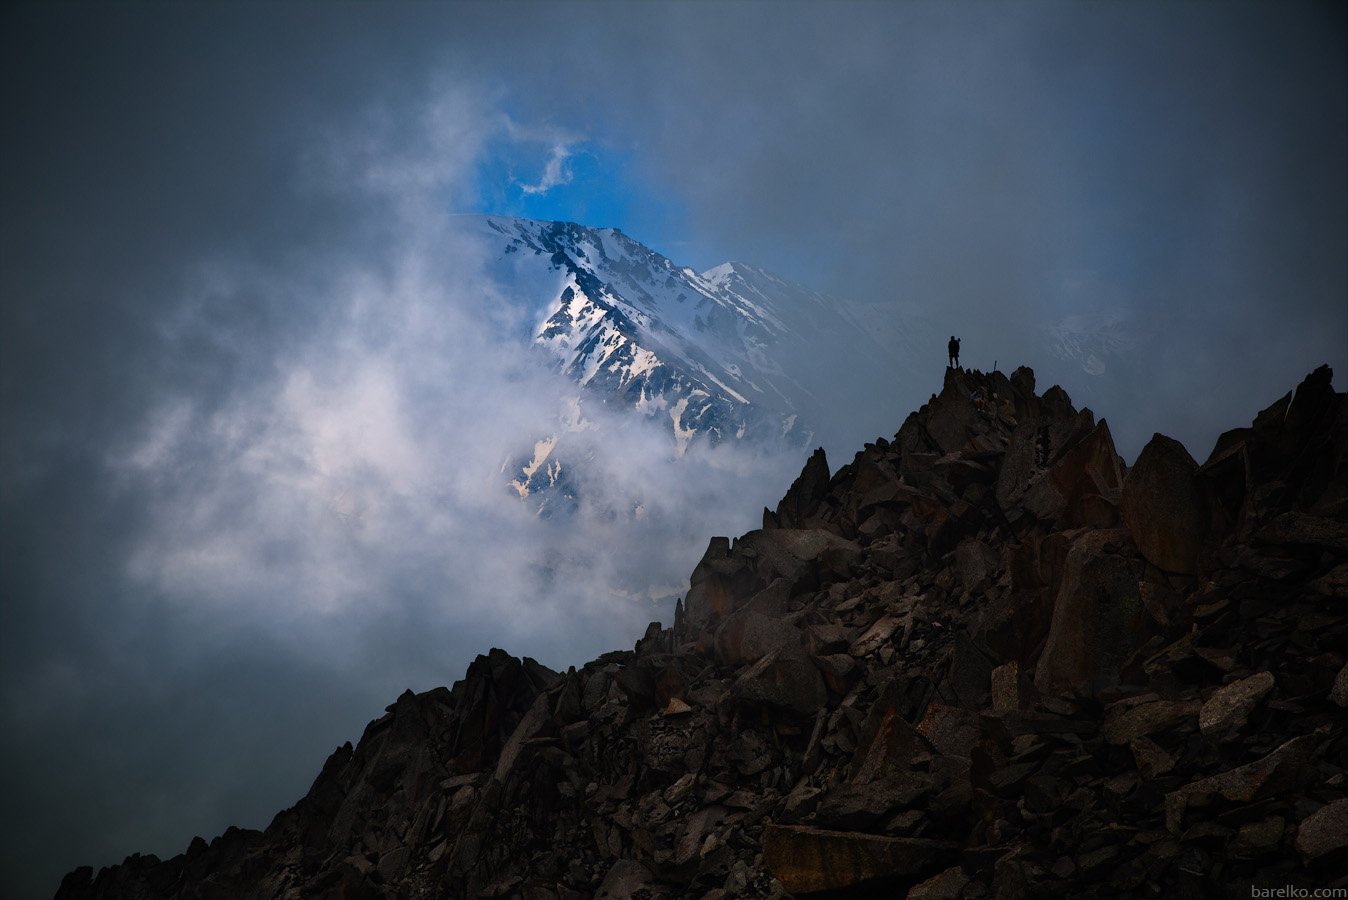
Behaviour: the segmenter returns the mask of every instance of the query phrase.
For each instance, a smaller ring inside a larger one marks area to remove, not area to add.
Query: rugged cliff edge
[[[1032,372],[948,371],[941,394],[833,475],[819,450],[758,532],[712,540],[671,629],[653,624],[637,645],[561,674],[494,649],[451,688],[404,696],[327,761],[309,793],[262,832],[232,829],[169,860],[137,855],[96,875],[86,866],[66,876],[57,898],[445,897],[878,896],[892,897],[1251,896],[1250,887],[1348,887],[1348,395],[1334,392],[1324,366],[1242,428],[1225,433],[1202,466],[1179,443],[1157,434],[1129,470],[1115,452],[1108,428],[1056,386],[1037,396]]]

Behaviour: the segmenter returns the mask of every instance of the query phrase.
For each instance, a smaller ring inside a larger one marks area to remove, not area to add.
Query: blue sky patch
[[[541,141],[521,141],[503,137],[490,143],[475,179],[475,207],[466,212],[574,222],[593,227],[615,227],[680,264],[704,268],[717,264],[721,259],[690,259],[694,249],[685,239],[687,213],[668,191],[660,191],[637,173],[633,155],[587,141],[565,145],[559,165],[549,174],[549,164],[558,154],[557,145]]]

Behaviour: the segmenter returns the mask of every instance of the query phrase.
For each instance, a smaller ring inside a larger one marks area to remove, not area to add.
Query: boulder
[[[890,880],[913,882],[919,877],[946,867],[955,853],[956,845],[950,842],[825,830],[806,826],[769,824],[765,827],[763,839],[763,863],[788,893],[798,894],[876,886]]]
[[[638,891],[648,890],[655,881],[649,869],[638,861],[629,859],[619,859],[610,866],[595,895],[596,900],[634,900]]]
[[[922,719],[916,726],[916,731],[928,740],[938,753],[950,756],[968,757],[980,738],[979,716],[975,713],[958,707],[932,702],[927,708]]]
[[[991,705],[995,713],[1009,712],[1025,708],[1030,699],[1028,685],[1022,675],[1021,667],[1017,661],[1013,660],[991,670],[990,677]]]
[[[1124,481],[1120,502],[1122,519],[1142,555],[1151,563],[1166,572],[1192,574],[1196,572],[1198,559],[1209,521],[1207,505],[1196,475],[1198,466],[1181,443],[1158,433],[1145,446]]]
[[[1144,736],[1140,736],[1133,739],[1129,744],[1135,763],[1140,774],[1145,778],[1150,779],[1166,773],[1173,769],[1176,763],[1175,758],[1154,741]]]
[[[724,806],[712,805],[698,810],[687,817],[682,826],[682,833],[678,838],[675,851],[675,864],[681,866],[691,863],[696,859],[704,841],[711,832],[724,821],[729,812]]]
[[[961,588],[966,592],[973,592],[981,590],[993,579],[1000,564],[1000,558],[985,542],[975,538],[970,538],[963,541],[950,556],[950,567]]]
[[[870,626],[854,641],[849,650],[850,654],[855,657],[860,658],[870,655],[889,642],[893,634],[903,624],[903,617],[898,615],[887,615],[881,617]]]
[[[765,656],[739,676],[732,688],[732,694],[738,700],[753,705],[763,705],[803,715],[812,715],[822,707],[827,698],[824,682],[816,666],[801,647],[792,646],[781,648]]]
[[[823,529],[792,529],[784,528],[765,532],[752,532],[741,539],[760,552],[766,552],[769,546],[782,549],[796,561],[794,565],[778,556],[770,557],[784,570],[775,574],[789,577],[803,566],[815,566],[825,580],[832,581],[849,577],[853,567],[864,558],[864,551],[855,543]],[[750,541],[752,535],[758,539]]]
[[[829,583],[850,577],[853,568],[863,557],[862,547],[825,529],[774,528],[751,531],[736,539],[732,545],[724,538],[715,539],[690,578],[690,586],[685,605],[685,619],[695,629],[715,624],[746,604],[751,597],[780,581],[778,589],[785,599],[814,590],[821,582]]]
[[[1121,554],[1127,543],[1127,534],[1116,529],[1085,533],[1073,545],[1068,554],[1062,582],[1056,597],[1048,638],[1035,670],[1035,686],[1041,693],[1054,694],[1073,691],[1091,691],[1117,683],[1123,663],[1146,639],[1146,620],[1138,584],[1144,570],[1141,561]]]
[[[906,697],[905,682],[899,677],[886,682],[872,705],[862,726],[850,769],[851,781],[863,783],[876,779],[896,777],[910,767],[914,756],[933,751],[932,744],[905,719],[903,709]]]
[[[1339,799],[1324,806],[1304,819],[1297,828],[1296,849],[1308,864],[1331,856],[1338,857],[1348,851],[1348,799]]]
[[[1102,528],[1115,527],[1118,517],[1117,507],[1123,481],[1121,460],[1116,453],[1107,421],[1101,420],[1090,432],[1070,446],[1052,466],[1040,474],[1027,486],[1021,502],[1036,518],[1066,527],[1085,525]]]
[[[963,894],[964,889],[969,883],[970,879],[959,866],[953,866],[931,877],[910,889],[907,895],[907,900],[958,900]]]
[[[1231,846],[1232,851],[1237,855],[1252,856],[1273,852],[1279,849],[1286,829],[1286,822],[1282,816],[1271,816],[1257,821],[1245,823],[1240,826]]]
[[[851,644],[853,633],[850,629],[835,624],[819,623],[808,626],[805,633],[806,645],[810,652],[815,655],[825,655],[838,653],[846,651]]]
[[[1131,705],[1114,704],[1107,710],[1101,734],[1108,743],[1116,745],[1130,744],[1137,739],[1164,731],[1179,722],[1199,712],[1199,704],[1195,702],[1158,700]]]
[[[677,697],[671,697],[663,709],[661,714],[666,717],[680,716],[691,713],[693,710],[691,706],[683,700]]]
[[[997,479],[995,493],[998,504],[1008,517],[1022,516],[1022,502],[1031,486],[1073,446],[1095,428],[1094,415],[1085,409],[1079,413],[1072,409],[1070,401],[1059,389],[1060,398],[1043,408],[1039,417],[1022,420],[1013,431]]]
[[[1260,702],[1275,686],[1274,676],[1268,670],[1220,687],[1203,705],[1199,717],[1200,730],[1205,734],[1218,736],[1235,732],[1245,725],[1249,716]]]
[[[802,635],[800,630],[776,617],[764,614],[751,609],[743,609],[730,615],[716,631],[714,643],[717,661],[730,668],[736,668],[756,661],[779,648],[801,645]]]
[[[895,436],[895,441],[906,464],[914,454],[928,454],[936,451],[937,447],[925,428],[925,413],[930,407],[930,402],[921,409],[908,415]],[[933,394],[932,401],[936,400]]]
[[[1293,511],[1289,511],[1275,517],[1256,531],[1253,538],[1262,543],[1281,545],[1299,545],[1332,553],[1341,559],[1348,553],[1348,522]]]
[[[876,825],[888,814],[899,808],[906,807],[932,789],[929,777],[915,773],[903,773],[900,777],[861,785],[846,783],[838,786],[819,802],[815,818],[815,825],[846,831],[864,830]]]
[[[822,675],[829,690],[841,696],[846,694],[861,674],[861,669],[854,658],[847,653],[813,656],[815,663]]]
[[[690,587],[684,602],[684,615],[680,624],[695,632],[714,624],[733,610],[736,598],[748,596],[752,574],[745,559],[732,555],[729,538],[713,536],[706,551],[690,577]],[[679,640],[687,639],[688,635],[678,635]]]
[[[1051,623],[1055,593],[1046,588],[1024,591],[995,592],[989,597],[983,598],[976,608],[974,635],[998,658],[1029,661],[1046,637]]]
[[[1188,784],[1165,796],[1167,826],[1173,831],[1178,831],[1187,808],[1207,805],[1216,796],[1233,803],[1247,804],[1288,791],[1303,779],[1315,776],[1305,767],[1319,739],[1314,735],[1304,735],[1285,742],[1258,760]]]

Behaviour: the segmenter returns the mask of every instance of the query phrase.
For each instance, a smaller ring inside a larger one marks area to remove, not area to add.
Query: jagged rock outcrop
[[[764,509],[764,528],[778,527],[793,528],[805,527],[808,520],[817,510],[828,490],[830,478],[830,473],[825,453],[822,447],[816,449],[797,478],[779,503],[775,512]]]
[[[1170,439],[1155,438],[1130,471],[1116,455],[1107,425],[1055,387],[1036,396],[1033,375],[949,370],[940,395],[831,476],[819,451],[759,532],[712,540],[670,629],[653,624],[637,644],[560,675],[497,651],[478,659],[454,689],[402,695],[359,741],[333,753],[307,796],[261,832],[231,830],[168,861],[138,856],[97,873],[76,869],[62,884],[58,898],[357,897],[698,897],[871,896],[929,898],[1250,896],[1250,887],[1344,887],[1348,799],[1348,402],[1323,366],[1244,428],[1225,433],[1201,467]]]
[[[1164,571],[1188,574],[1194,574],[1207,528],[1209,517],[1203,492],[1197,476],[1197,464],[1180,442],[1157,433],[1143,449],[1124,484],[1121,499],[1121,513],[1135,544],[1146,559]]]

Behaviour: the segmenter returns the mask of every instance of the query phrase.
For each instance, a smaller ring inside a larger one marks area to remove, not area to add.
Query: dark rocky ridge
[[[948,371],[942,393],[832,476],[818,452],[759,532],[712,540],[671,629],[654,624],[637,644],[561,675],[493,649],[452,688],[401,696],[360,738],[331,755],[309,793],[262,832],[233,829],[168,861],[137,855],[96,875],[87,866],[66,876],[57,898],[437,897],[880,896],[891,897],[1250,896],[1250,886],[1348,886],[1348,402],[1323,366],[1243,428],[1226,433],[1201,466],[1178,444],[1158,434],[1129,471],[1114,451],[1108,427],[1055,386],[1037,396],[1032,373]]]

